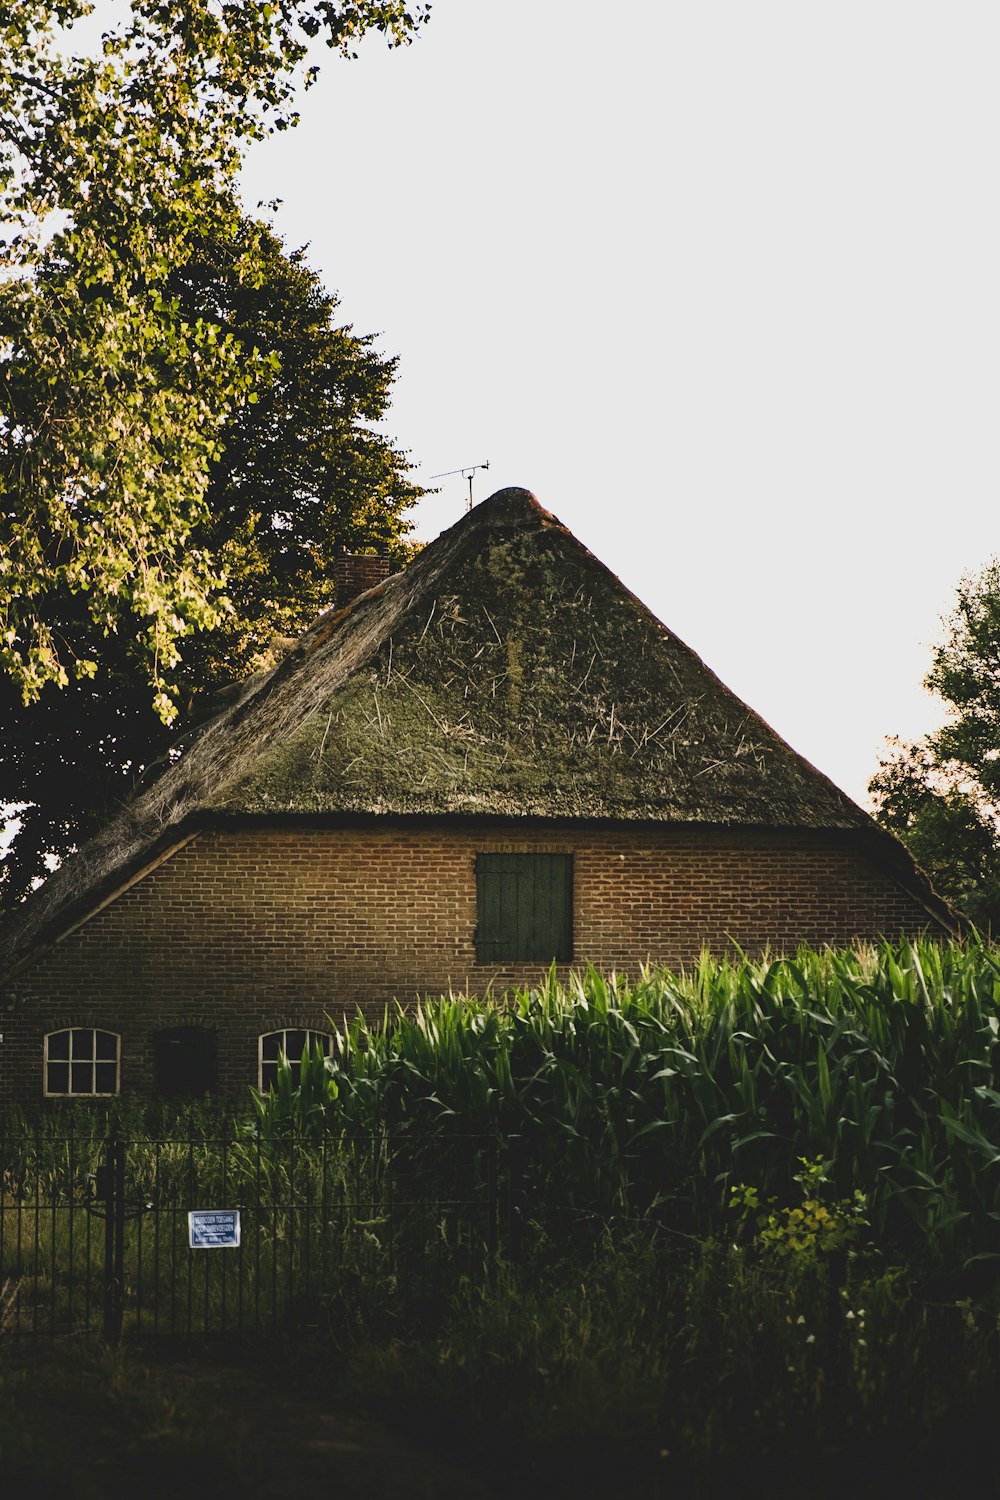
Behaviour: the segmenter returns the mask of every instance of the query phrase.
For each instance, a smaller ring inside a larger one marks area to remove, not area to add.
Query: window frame
[[[324,1044],[324,1055],[330,1057],[332,1050],[332,1034],[313,1027],[303,1026],[289,1026],[274,1028],[258,1035],[258,1054],[257,1087],[262,1094],[270,1088],[270,1081],[266,1087],[263,1081],[263,1070],[265,1063],[263,1053],[265,1040],[278,1036],[286,1039],[289,1033],[301,1032],[305,1034],[307,1046],[312,1047],[314,1042],[318,1040]],[[289,1055],[286,1046],[282,1044],[278,1049],[279,1058],[282,1051],[291,1066],[301,1071],[302,1047],[293,1058]],[[278,1058],[267,1060],[267,1065],[277,1067]]]
[[[105,1099],[121,1096],[121,1034],[105,1027],[91,1026],[69,1026],[43,1035],[43,1097],[66,1099]],[[91,1089],[79,1090],[73,1087],[73,1067],[88,1064],[91,1070]],[[97,1066],[107,1066],[114,1063],[114,1090],[97,1090]],[[67,1069],[67,1086],[64,1090],[50,1088],[50,1067],[64,1065]],[[114,1059],[98,1057],[97,1034],[114,1038]],[[91,1041],[90,1055],[86,1057],[75,1056],[74,1037],[85,1033],[90,1035]],[[52,1058],[49,1052],[53,1038],[68,1036],[67,1053],[66,1058]]]
[[[482,851],[475,857],[477,922],[474,936],[477,966],[491,965],[569,963],[573,961],[575,864],[572,852],[543,850],[526,852]],[[539,910],[538,883],[544,877],[547,884],[548,927],[541,935],[530,925],[522,931],[523,914],[527,911],[529,924],[536,922]],[[494,918],[491,908],[499,895],[500,919],[488,937]]]

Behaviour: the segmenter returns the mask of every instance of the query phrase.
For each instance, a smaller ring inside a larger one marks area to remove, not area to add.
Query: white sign
[[[195,1210],[188,1213],[190,1248],[237,1248],[240,1244],[240,1210]]]

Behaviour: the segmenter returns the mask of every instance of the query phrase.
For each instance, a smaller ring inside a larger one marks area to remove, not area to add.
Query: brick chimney
[[[353,599],[385,580],[390,574],[390,562],[387,557],[340,552],[335,559],[334,582],[334,605],[338,608],[342,607]]]

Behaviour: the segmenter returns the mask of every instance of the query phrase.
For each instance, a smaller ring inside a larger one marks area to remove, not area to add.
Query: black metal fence
[[[112,1342],[125,1335],[263,1332],[296,1321],[309,1323],[324,1306],[378,1283],[419,1297],[454,1282],[457,1275],[481,1272],[498,1248],[514,1259],[520,1252],[523,1198],[518,1144],[480,1137],[427,1138],[385,1135],[268,1141],[256,1133],[208,1140],[124,1137],[112,1128],[103,1140],[20,1132],[0,1138],[0,1338],[100,1330]],[[189,1216],[203,1212],[238,1215],[239,1242],[199,1249]]]

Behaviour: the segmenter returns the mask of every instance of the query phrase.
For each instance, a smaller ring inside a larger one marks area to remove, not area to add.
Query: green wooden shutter
[[[478,905],[477,960],[481,963],[520,961],[535,962],[568,961],[572,956],[572,856],[563,854],[480,854],[476,860]]]

